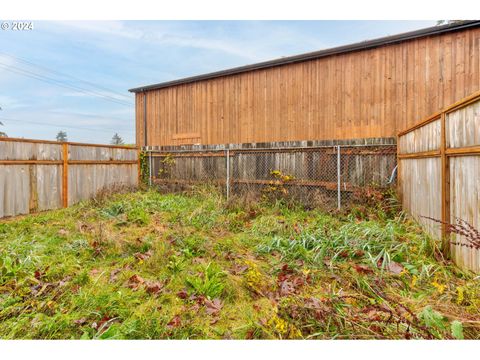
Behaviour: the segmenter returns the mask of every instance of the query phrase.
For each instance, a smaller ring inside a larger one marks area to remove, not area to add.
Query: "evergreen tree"
[[[0,131],[0,137],[7,137],[7,134],[4,132]],[[4,125],[1,121],[0,124],[1,125],[3,126]],[[0,109],[1,111],[1,107]]]
[[[56,136],[56,140],[60,142],[66,142],[67,140],[67,133],[64,131],[59,131]]]
[[[123,139],[117,134],[119,133],[115,133],[113,137],[112,136],[111,144],[114,145],[123,145],[124,143]]]

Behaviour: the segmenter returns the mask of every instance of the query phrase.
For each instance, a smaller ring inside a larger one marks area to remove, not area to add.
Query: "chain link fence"
[[[277,198],[288,198],[308,205],[339,209],[350,204],[369,187],[386,187],[394,185],[396,169],[396,144],[386,145],[344,145],[309,147],[260,148],[209,150],[146,150],[148,161],[150,185],[159,187],[163,191],[181,191],[195,185],[206,184],[217,186],[227,197],[248,195]]]

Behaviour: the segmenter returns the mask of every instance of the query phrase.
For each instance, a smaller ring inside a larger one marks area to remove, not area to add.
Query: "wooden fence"
[[[413,215],[435,237],[443,240],[444,251],[461,267],[480,272],[480,250],[466,245],[468,241],[462,236],[449,234],[449,224],[453,224],[459,219],[464,220],[477,229],[480,229],[480,91],[437,113],[413,127],[400,133],[398,142],[399,187],[404,209]],[[442,225],[427,218],[442,220]]]
[[[0,138],[0,218],[69,206],[83,200],[91,198],[100,191],[117,186],[137,186],[139,175],[139,162],[138,149],[124,146],[118,146],[46,141],[9,138]]]

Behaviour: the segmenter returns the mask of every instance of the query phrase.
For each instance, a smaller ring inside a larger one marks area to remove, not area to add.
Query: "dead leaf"
[[[94,276],[96,275],[101,271],[95,268],[91,270],[89,274],[91,275],[89,276]]]
[[[139,287],[140,286],[145,283],[145,280],[137,274],[135,274],[129,278],[128,285],[128,287],[134,289],[132,290],[137,290]]]
[[[164,283],[157,281],[153,282],[147,281],[145,284],[145,288],[147,293],[152,294],[157,294],[163,289],[164,285]]]
[[[354,268],[358,273],[363,274],[369,274],[373,273],[373,270],[369,267],[365,265],[357,264],[356,265],[355,263]]]
[[[180,291],[176,294],[178,298],[179,297],[181,299],[187,299],[188,295],[188,292],[186,290],[182,290]]]
[[[143,261],[151,257],[153,254],[152,250],[148,250],[147,252],[143,253],[138,252],[134,254],[134,257],[138,259],[139,260]]]
[[[400,274],[404,269],[404,267],[400,264],[394,261],[392,261],[386,266],[387,270],[394,274]]]
[[[62,287],[68,284],[68,283],[72,278],[71,276],[67,276],[65,277],[61,280],[58,282],[58,286]]]
[[[230,251],[226,252],[224,256],[225,260],[231,261],[235,260],[236,257],[237,259],[237,255]]]
[[[301,230],[297,223],[295,223],[294,226],[294,231],[298,234],[302,233],[301,232]]]
[[[211,301],[207,299],[205,300],[206,312],[209,315],[214,315],[212,316],[218,315],[220,311],[223,307],[223,304],[220,299],[216,298]]]
[[[91,225],[85,223],[79,222],[77,224],[77,228],[81,233],[90,232],[94,229],[93,228]]]
[[[167,325],[168,328],[176,328],[180,326],[181,326],[181,319],[179,315],[175,315],[169,322]]]
[[[285,280],[279,283],[279,295],[282,296],[287,296],[294,293],[295,291],[295,289],[294,284],[287,280]]]
[[[87,319],[85,318],[80,318],[82,319],[78,319],[73,321],[75,323],[73,324],[80,325],[84,325],[87,321]]]
[[[235,264],[234,264],[230,270],[230,273],[234,275],[239,275],[244,273],[248,268],[248,266],[247,265]]]
[[[109,281],[110,283],[114,283],[118,278],[117,274],[122,270],[120,269],[115,269],[111,271]]]
[[[34,273],[34,275],[35,279],[40,280],[40,278],[41,278],[43,274],[38,270],[37,269]]]

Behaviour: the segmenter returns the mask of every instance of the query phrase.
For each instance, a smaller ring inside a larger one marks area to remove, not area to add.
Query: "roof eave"
[[[375,39],[332,48],[308,53],[281,58],[253,64],[228,69],[210,73],[165,82],[129,89],[129,91],[135,93],[148,91],[184,84],[221,77],[257,70],[279,66],[316,59],[329,56],[364,50],[375,48],[381,46],[389,45],[418,38],[466,29],[480,26],[480,20],[473,20],[469,21],[464,21],[457,23],[431,27]]]

